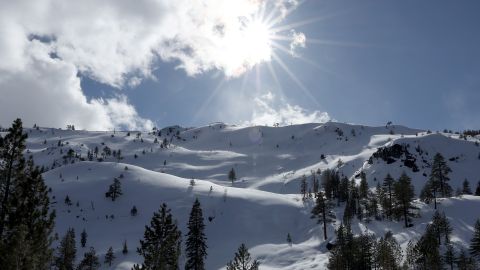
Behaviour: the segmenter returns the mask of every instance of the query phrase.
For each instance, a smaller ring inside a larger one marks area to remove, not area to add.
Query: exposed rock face
[[[418,172],[419,170],[416,164],[416,158],[408,150],[409,145],[401,144],[395,144],[389,147],[384,147],[378,148],[378,150],[374,153],[372,155],[369,159],[369,164],[373,164],[373,159],[380,159],[384,160],[387,164],[391,164],[395,162],[403,157],[406,157],[402,161],[406,167],[411,168],[413,172]]]

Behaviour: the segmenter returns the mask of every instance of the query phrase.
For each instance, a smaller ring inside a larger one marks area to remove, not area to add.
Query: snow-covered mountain
[[[262,269],[323,269],[329,257],[320,226],[310,218],[313,200],[303,203],[300,193],[300,182],[303,175],[309,176],[313,171],[337,168],[344,175],[351,179],[358,179],[361,171],[366,173],[371,189],[389,173],[397,179],[403,171],[411,177],[417,196],[427,179],[435,152],[441,153],[452,170],[450,184],[455,190],[467,178],[474,190],[480,178],[480,150],[478,137],[460,138],[457,134],[433,133],[401,126],[372,127],[329,122],[324,124],[308,124],[279,127],[240,127],[219,123],[197,128],[168,127],[150,132],[97,132],[38,128],[28,129],[27,154],[33,156],[36,164],[45,168],[44,179],[51,188],[56,214],[56,231],[61,237],[70,226],[78,233],[85,229],[89,235],[87,244],[103,255],[111,245],[116,253],[115,269],[129,269],[134,263],[142,261],[135,251],[152,214],[163,203],[168,204],[184,233],[193,201],[198,197],[204,211],[208,249],[207,269],[221,269],[231,259],[240,243],[245,243],[254,257],[260,260]],[[440,210],[445,212],[454,229],[452,240],[456,245],[466,247],[472,235],[474,221],[480,217],[480,197],[465,195],[440,201]],[[368,231],[380,236],[390,229],[404,249],[409,239],[421,236],[433,213],[432,206],[417,202],[422,217],[414,219],[412,228],[404,228],[402,222],[388,221],[361,222],[355,219],[352,229],[356,233]],[[123,195],[113,202],[104,196],[114,178],[121,179]],[[335,228],[341,222],[343,207],[334,208],[338,220],[328,226],[329,236],[333,237]],[[228,178],[228,172],[233,168],[238,179],[232,184]],[[122,244],[126,240],[130,251],[126,256],[121,253]],[[138,216],[130,216],[130,209],[135,205],[138,210]],[[66,195],[74,202],[71,206],[64,204]],[[293,245],[286,243],[287,234],[292,235]],[[120,150],[122,156],[108,154]],[[77,246],[80,254],[88,249]]]

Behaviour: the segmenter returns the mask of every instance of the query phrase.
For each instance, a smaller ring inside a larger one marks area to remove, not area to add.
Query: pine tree
[[[443,212],[441,217],[441,221],[440,226],[443,236],[444,234],[444,238],[445,244],[451,243],[450,242],[450,236],[453,230],[444,212]]]
[[[475,270],[479,268],[476,268],[476,264],[473,258],[469,257],[465,251],[465,250],[462,249],[457,259],[457,269],[460,270]]]
[[[420,193],[419,198],[421,201],[427,204],[430,204],[435,198],[433,191],[430,180],[429,182],[428,180],[423,187]],[[436,208],[436,200],[435,202],[435,210]]]
[[[123,194],[121,188],[121,183],[119,179],[118,178],[114,178],[114,182],[109,186],[109,190],[105,194],[106,197],[109,197],[114,201],[121,195]]]
[[[69,228],[64,236],[60,242],[59,246],[57,248],[57,253],[54,259],[54,264],[58,270],[73,270],[75,265],[76,252],[75,233],[73,228]]]
[[[233,168],[229,171],[228,175],[228,179],[232,182],[232,187],[234,183],[234,182],[236,179],[236,173],[234,169]]]
[[[114,248],[110,247],[109,248],[106,254],[105,253],[104,263],[107,264],[109,265],[107,266],[111,266],[113,261],[114,261],[115,257],[114,252],[113,254],[113,249]]]
[[[368,219],[370,219],[372,217],[376,218],[376,220],[379,216],[379,206],[378,199],[375,193],[369,192],[369,194],[367,198],[365,200],[367,204],[366,205],[366,214]]]
[[[478,219],[475,224],[474,233],[470,243],[470,247],[469,249],[470,253],[473,257],[480,258],[480,219]]]
[[[316,199],[316,203],[311,212],[312,215],[311,218],[316,218],[318,224],[322,223],[323,227],[323,234],[325,241],[327,238],[327,224],[328,222],[332,222],[332,216],[331,211],[332,207],[325,197],[325,196],[322,190],[317,194]]]
[[[50,210],[49,190],[43,180],[39,167],[34,165],[32,158],[25,162],[22,152],[25,148],[26,136],[23,132],[21,120],[17,119],[2,140],[0,147],[0,265],[6,269],[41,269],[49,267],[54,250],[50,247],[53,240],[52,234],[55,216],[55,212]]]
[[[455,251],[452,245],[450,244],[448,244],[445,251],[443,259],[446,265],[450,267],[451,270],[453,270],[455,262],[456,262]]]
[[[345,175],[341,180],[339,180],[338,196],[338,203],[347,201],[349,194],[349,189],[348,191],[349,183],[348,179]]]
[[[413,240],[409,240],[406,250],[405,255],[404,269],[417,269],[417,263],[420,259],[420,255],[417,248],[416,244]]]
[[[143,269],[178,269],[180,252],[181,237],[181,233],[177,227],[176,221],[174,220],[170,209],[168,209],[166,204],[162,204],[158,212],[154,213],[149,226],[145,227],[144,239],[140,241],[140,246],[137,251],[144,259],[144,263],[138,268]]]
[[[433,228],[430,223],[427,227],[426,231],[417,244],[417,249],[420,255],[419,262],[418,260],[419,265],[423,266],[423,269],[443,269],[442,264],[439,248],[440,244],[437,239],[437,237]]]
[[[382,219],[386,216],[387,202],[388,202],[387,197],[381,184],[379,180],[377,183],[377,185],[375,191],[375,195],[378,203],[381,207],[380,216]]]
[[[287,240],[286,238],[288,245],[289,243],[290,248],[292,246],[293,242],[292,238],[291,237],[290,233],[287,234]]]
[[[128,254],[128,251],[127,242],[125,239],[123,243],[122,254],[124,254],[124,255]]]
[[[368,183],[367,181],[365,172],[362,171],[360,174],[361,178],[359,189],[359,193],[360,199],[363,199],[368,197],[368,192],[369,190]]]
[[[136,216],[138,212],[138,211],[135,205],[134,205],[131,210],[130,212],[131,216]]]
[[[312,190],[314,194],[317,194],[319,190],[319,183],[317,177],[316,179],[316,174],[313,170],[312,172],[312,189],[314,190]]]
[[[71,200],[67,194],[64,201],[64,202],[67,206],[71,206],[72,204]]]
[[[258,270],[260,263],[256,260],[252,260],[249,252],[245,245],[245,244],[242,243],[235,255],[234,259],[227,264],[227,270]]]
[[[405,227],[409,227],[408,226],[409,217],[413,216],[410,210],[414,208],[412,202],[414,198],[414,188],[411,183],[411,179],[407,176],[405,172],[403,172],[399,179],[394,186],[394,190],[395,200],[398,207],[399,214],[403,216]]]
[[[386,195],[387,199],[384,204],[387,218],[391,218],[393,214],[393,203],[394,203],[393,199],[393,195],[395,183],[395,181],[392,176],[388,173],[383,182],[384,191]]]
[[[477,187],[475,191],[475,196],[480,196],[480,180],[477,185]]]
[[[87,241],[87,236],[88,236],[85,230],[84,228],[81,234],[81,245],[83,249],[86,245]]]
[[[402,250],[400,246],[396,241],[391,232],[387,232],[384,237],[380,238],[376,245],[375,252],[375,264],[378,269],[400,269],[400,264],[402,260]]]
[[[429,187],[431,188],[435,205],[435,210],[437,203],[436,198],[440,196],[443,197],[447,197],[451,196],[452,190],[451,186],[448,183],[449,179],[448,175],[451,171],[443,157],[439,152],[434,157],[429,180]]]
[[[355,184],[355,182],[353,179],[349,182],[348,191],[348,195],[347,200],[345,205],[345,209],[343,218],[343,222],[347,225],[350,224],[351,218],[357,214],[358,204],[358,189]]]
[[[327,170],[324,170],[321,176],[321,184],[324,190],[326,198],[330,200],[333,196],[334,184],[334,171],[329,169],[325,169]],[[303,186],[303,181],[302,184]]]
[[[90,247],[90,249],[88,252],[84,253],[84,257],[80,263],[77,268],[77,270],[96,270],[100,268],[100,263],[95,251],[96,250],[92,247]]]
[[[472,193],[470,186],[469,180],[465,179],[462,185],[462,194],[471,195]]]
[[[186,242],[186,255],[187,259],[185,265],[186,270],[205,270],[204,262],[207,256],[207,251],[206,238],[204,232],[205,227],[200,203],[197,198],[193,205],[190,215],[189,221],[187,226],[188,230]]]
[[[1,174],[0,183],[0,200],[0,237],[3,237],[6,223],[8,222],[9,214],[11,210],[11,197],[14,191],[15,183],[21,176],[19,173],[25,170],[25,160],[23,156],[23,151],[25,148],[25,142],[28,135],[23,133],[22,123],[20,119],[16,119],[8,130],[8,132],[2,140],[0,151],[0,158],[2,161],[0,169]]]
[[[308,185],[307,180],[305,175],[303,175],[301,181],[300,187],[300,191],[302,195],[302,200],[305,201],[308,197]]]

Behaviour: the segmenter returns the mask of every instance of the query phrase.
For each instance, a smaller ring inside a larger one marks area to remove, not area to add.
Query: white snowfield
[[[324,124],[308,124],[279,127],[239,127],[218,123],[203,127],[190,129],[175,127],[162,129],[161,133],[131,132],[98,132],[51,129],[47,128],[27,129],[28,135],[27,153],[33,156],[37,165],[47,168],[44,177],[48,186],[52,188],[52,200],[57,213],[56,231],[61,238],[69,227],[74,227],[77,238],[77,261],[90,246],[94,247],[102,260],[108,248],[112,245],[116,258],[111,269],[129,269],[135,263],[142,262],[135,250],[153,213],[164,203],[168,204],[184,235],[191,207],[196,197],[200,200],[204,214],[208,248],[207,269],[222,269],[233,256],[239,245],[245,242],[253,257],[261,261],[260,269],[324,269],[329,257],[320,226],[309,217],[313,201],[302,202],[299,192],[300,180],[305,173],[310,184],[311,172],[340,166],[340,172],[350,178],[355,178],[361,170],[365,171],[371,189],[389,173],[396,178],[404,171],[411,176],[417,195],[428,177],[433,156],[438,152],[444,156],[452,170],[450,184],[455,190],[467,178],[474,191],[480,178],[480,166],[478,138],[459,139],[455,134],[428,134],[424,131],[398,126],[370,127],[329,122]],[[445,212],[454,229],[452,239],[456,246],[467,247],[473,232],[473,224],[480,215],[480,197],[466,195],[459,198],[440,199],[439,210]],[[352,229],[357,233],[368,231],[380,236],[390,229],[399,243],[405,248],[408,241],[421,236],[433,213],[433,205],[419,204],[421,217],[413,220],[414,227],[404,229],[403,222],[378,221],[360,222],[355,218]],[[405,145],[419,171],[415,172],[404,164],[405,155],[390,164],[381,159],[368,160],[378,148],[395,144]],[[95,158],[88,162],[87,152],[99,147],[98,158],[102,157],[102,150],[106,145],[112,150],[121,150],[122,160],[109,155],[101,163]],[[104,195],[115,177],[121,180],[123,195],[113,202]],[[329,240],[334,240],[334,231],[342,219],[343,205],[335,209],[338,221],[328,226]],[[80,246],[80,233],[84,228],[89,235],[86,248]],[[238,179],[232,184],[228,178],[228,172],[233,168]],[[121,251],[124,240],[128,243],[129,253],[124,256]],[[135,205],[138,210],[138,216],[130,216],[130,210]],[[68,207],[63,201],[68,194],[73,204]],[[78,157],[65,157],[71,148]],[[286,242],[288,233],[294,241],[292,247]],[[165,138],[169,147],[160,147]],[[105,264],[101,269],[109,269]]]

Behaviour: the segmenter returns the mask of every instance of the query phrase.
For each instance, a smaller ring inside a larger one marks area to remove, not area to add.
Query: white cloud
[[[281,125],[312,123],[323,123],[331,120],[330,116],[325,112],[316,111],[310,112],[297,105],[292,105],[281,99],[279,100],[270,92],[265,94],[254,99],[255,106],[252,115],[251,120],[244,123],[247,125],[272,125],[277,123]]]
[[[305,48],[306,44],[306,38],[305,34],[301,32],[296,32],[293,28],[290,32],[291,36],[291,41],[289,46],[290,48],[290,54],[293,56],[298,56],[297,52],[298,48]]]
[[[116,127],[122,127],[130,129],[150,129],[153,125],[151,121],[139,117],[133,106],[129,104],[124,96],[107,99],[95,99],[88,101],[80,87],[80,80],[77,76],[78,71],[74,65],[56,59],[52,59],[40,52],[48,50],[47,45],[37,42],[28,43],[28,51],[34,55],[28,58],[24,64],[24,70],[8,71],[0,71],[0,91],[3,98],[0,99],[0,123],[5,126],[9,125],[12,120],[19,117],[23,119],[26,126],[31,126],[35,123],[41,126],[56,127],[64,127],[68,124],[73,124],[78,128],[94,130],[101,130],[112,129]]]
[[[288,9],[293,9],[299,4],[294,0],[208,0],[202,1],[180,0],[107,0],[101,1],[89,0],[75,1],[53,0],[14,0],[0,0],[0,94],[5,97],[1,102],[0,120],[3,125],[16,113],[31,121],[37,121],[46,125],[61,126],[72,123],[80,127],[96,129],[106,129],[120,125],[136,128],[148,127],[152,123],[140,118],[134,109],[123,96],[108,100],[87,100],[80,86],[79,74],[118,88],[135,87],[145,78],[151,78],[153,66],[159,60],[174,61],[191,76],[211,70],[220,70],[227,76],[236,76],[264,60],[260,57],[253,60],[249,58],[252,52],[239,33],[244,26],[242,21],[259,13],[266,1],[279,7],[279,13],[286,13]]]

